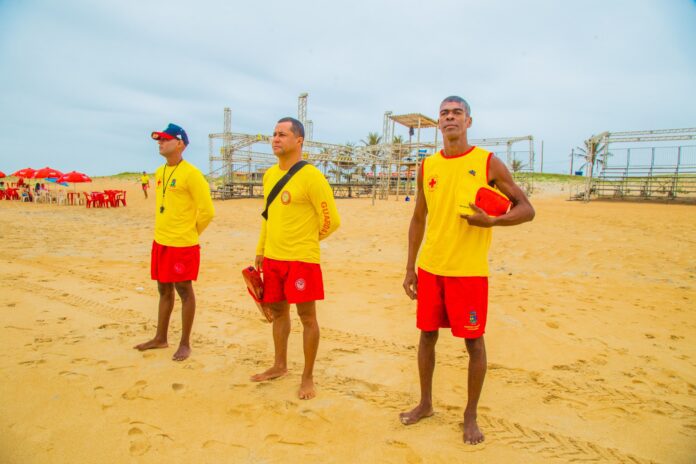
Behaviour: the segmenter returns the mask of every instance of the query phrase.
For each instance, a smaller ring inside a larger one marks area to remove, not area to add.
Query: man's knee
[[[298,311],[298,315],[304,327],[312,327],[318,325],[316,318],[316,307],[315,302],[311,301],[313,302],[299,303],[297,306]]]
[[[478,338],[472,339],[465,339],[467,351],[472,359],[480,358],[485,357],[486,353],[484,340],[483,336]]]
[[[158,280],[158,291],[161,297],[168,297],[173,296],[174,288],[174,284],[172,283],[167,283],[159,282]]]
[[[427,345],[433,345],[437,342],[439,335],[439,331],[437,330],[433,330],[435,331],[421,331],[421,342]]]
[[[186,281],[184,282],[177,282],[174,284],[177,292],[180,298],[184,301],[193,296],[193,289],[191,281]]]
[[[270,303],[270,307],[273,314],[274,319],[280,318],[289,313],[289,305],[284,301],[282,302]]]

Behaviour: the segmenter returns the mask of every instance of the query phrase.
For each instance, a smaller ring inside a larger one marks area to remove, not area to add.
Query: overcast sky
[[[420,112],[435,118],[440,101],[447,95],[460,95],[471,103],[474,120],[470,138],[534,135],[538,147],[544,139],[544,171],[567,172],[569,151],[593,133],[612,131],[696,127],[696,2],[692,0],[618,1],[471,1],[467,0],[395,1],[176,1],[0,0],[0,169],[8,174],[20,168],[51,166],[65,171],[75,169],[94,175],[155,169],[162,161],[149,134],[175,121],[186,129],[192,142],[184,156],[208,172],[208,133],[222,131],[223,107],[231,107],[234,132],[271,133],[276,119],[297,113],[297,96],[309,92],[308,117],[314,121],[314,140],[334,143],[359,142],[370,131],[382,132],[383,112],[405,113]]]

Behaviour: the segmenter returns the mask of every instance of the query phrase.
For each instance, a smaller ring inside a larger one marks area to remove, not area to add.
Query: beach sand
[[[0,463],[117,462],[215,462],[544,463],[579,461],[634,463],[686,463],[696,461],[696,208],[682,205],[566,201],[567,195],[555,187],[532,197],[538,215],[530,225],[495,229],[491,257],[489,321],[486,334],[489,368],[479,409],[479,423],[487,439],[482,446],[463,445],[460,427],[466,396],[467,355],[462,341],[441,330],[434,387],[434,416],[408,428],[399,422],[398,413],[416,405],[419,393],[416,354],[415,304],[404,295],[402,285],[407,247],[407,231],[413,204],[402,201],[337,200],[344,225],[321,245],[327,299],[317,305],[322,336],[315,374],[318,397],[304,402],[295,397],[302,368],[301,327],[294,313],[289,354],[290,374],[274,382],[252,383],[248,377],[269,367],[273,354],[271,332],[246,293],[240,273],[253,259],[263,203],[259,198],[216,202],[217,217],[202,237],[202,269],[195,287],[198,302],[191,359],[181,363],[172,362],[181,328],[179,301],[172,317],[169,348],[141,353],[131,348],[154,335],[158,297],[148,274],[155,199],[144,200],[135,181],[99,180],[86,188],[128,188],[127,208],[99,209],[0,201]]]

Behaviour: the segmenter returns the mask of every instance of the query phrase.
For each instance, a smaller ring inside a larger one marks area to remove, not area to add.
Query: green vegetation
[[[114,175],[102,176],[93,176],[93,178],[105,178],[119,180],[128,180],[139,179],[142,174],[142,170],[141,172],[122,172]],[[155,173],[147,173],[151,176]]]
[[[565,174],[543,173],[525,173],[528,175],[536,182],[562,182],[576,184],[587,182],[585,176],[573,176]]]

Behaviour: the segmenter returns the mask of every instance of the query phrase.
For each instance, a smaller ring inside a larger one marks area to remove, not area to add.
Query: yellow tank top
[[[441,151],[424,160],[422,167],[423,190],[428,210],[425,242],[421,250],[418,262],[419,267],[433,274],[445,276],[488,276],[488,252],[492,237],[492,229],[470,226],[465,219],[461,217],[459,208],[464,192],[471,192],[488,184],[488,168],[492,153],[477,147],[472,147],[468,152],[453,156],[445,156]]]

